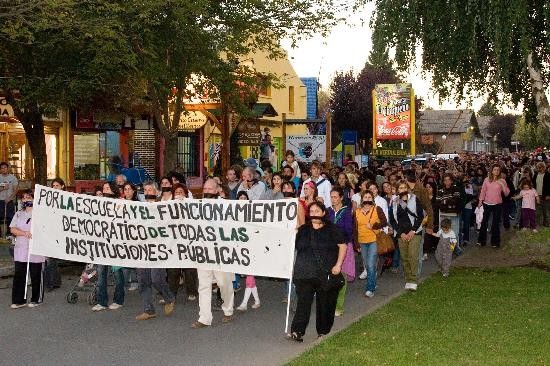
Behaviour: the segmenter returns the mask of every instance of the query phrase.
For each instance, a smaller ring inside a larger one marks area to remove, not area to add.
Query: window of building
[[[293,113],[294,111],[295,106],[294,99],[295,99],[294,86],[289,86],[289,112]]]
[[[109,180],[115,175],[119,173],[122,166],[122,162],[120,156],[120,134],[116,131],[107,131],[99,133],[79,133],[74,135],[74,172],[75,180],[98,180],[102,179]]]
[[[260,86],[259,93],[260,96],[269,97],[271,97],[272,96],[271,85],[262,85],[264,86]]]
[[[179,131],[177,141],[178,145],[177,152],[177,162],[176,169],[182,172],[186,176],[199,176],[199,158],[198,137],[196,133],[180,132]]]

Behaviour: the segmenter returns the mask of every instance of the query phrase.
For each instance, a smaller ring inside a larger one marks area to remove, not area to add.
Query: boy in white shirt
[[[456,234],[451,228],[451,221],[448,219],[443,219],[440,224],[440,230],[434,235],[439,238],[440,238],[438,244],[435,254],[437,262],[440,267],[443,277],[449,277],[449,271],[452,259],[452,255],[458,242],[457,239]]]

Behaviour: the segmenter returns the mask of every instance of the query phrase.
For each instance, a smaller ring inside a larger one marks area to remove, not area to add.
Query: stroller
[[[89,292],[87,299],[89,305],[93,305],[97,304],[97,270],[96,265],[92,264],[87,264],[84,269],[79,278],[78,282],[76,282],[67,295],[66,299],[68,303],[73,304],[77,304],[79,296],[78,292]]]

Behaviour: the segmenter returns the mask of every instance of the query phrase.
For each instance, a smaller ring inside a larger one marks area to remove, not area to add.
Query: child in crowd
[[[439,238],[439,240],[435,255],[439,266],[440,266],[443,277],[449,277],[449,271],[452,259],[452,255],[454,251],[458,241],[457,240],[456,234],[451,228],[452,224],[450,219],[445,218],[440,223],[440,230],[434,235]]]
[[[528,179],[524,179],[521,183],[521,189],[519,194],[512,198],[516,199],[522,199],[521,220],[522,218],[522,230],[532,229],[535,233],[537,232],[536,225],[536,204],[540,202],[540,198],[538,195],[536,190],[532,187],[532,182]]]
[[[260,308],[260,301],[255,281],[255,277],[247,274],[245,282],[246,286],[244,295],[242,303],[237,308],[237,310],[242,311],[247,311],[247,304],[251,294],[254,298],[254,303],[251,307],[254,309]],[[237,200],[249,200],[248,194],[244,191],[237,192]]]

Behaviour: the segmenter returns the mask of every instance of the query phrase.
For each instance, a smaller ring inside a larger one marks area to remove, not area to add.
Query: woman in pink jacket
[[[484,180],[480,194],[478,207],[479,206],[483,205],[484,212],[477,244],[479,246],[486,246],[488,224],[490,216],[492,215],[491,236],[491,246],[495,248],[500,247],[500,228],[502,213],[503,194],[505,196],[510,193],[506,182],[501,175],[501,169],[499,165],[493,165],[488,177]]]

